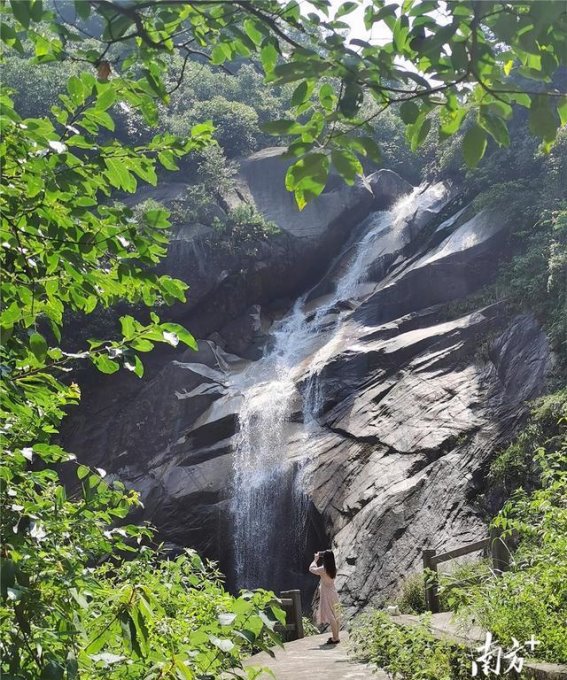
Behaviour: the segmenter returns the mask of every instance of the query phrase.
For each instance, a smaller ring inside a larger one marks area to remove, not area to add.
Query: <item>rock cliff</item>
[[[504,304],[457,313],[453,304],[492,279],[505,252],[508,224],[495,212],[473,213],[469,207],[454,207],[442,186],[419,193],[385,170],[351,188],[334,184],[301,214],[283,188],[285,165],[278,150],[266,150],[242,164],[238,200],[251,200],[283,229],[280,237],[265,243],[241,276],[237,254],[215,256],[207,244],[206,233],[188,229],[172,243],[165,269],[191,283],[190,303],[174,311],[201,338],[198,352],[157,352],[147,377],[140,381],[130,375],[84,376],[82,406],[65,422],[64,444],[82,460],[104,468],[142,493],[146,515],[169,543],[194,546],[219,562],[233,586],[245,583],[237,557],[249,559],[266,582],[249,584],[275,588],[298,586],[312,594],[314,585],[304,570],[314,550],[333,544],[338,553],[340,594],[347,609],[359,609],[392,593],[405,573],[419,567],[423,547],[447,548],[485,536],[486,526],[477,502],[491,455],[511,438],[525,415],[525,402],[541,394],[551,362],[547,339],[533,316],[511,317]],[[251,464],[249,484],[243,486],[243,464]],[[238,494],[247,496],[247,515],[239,504]],[[269,554],[253,555],[255,543]],[[262,571],[262,560],[279,566]],[[247,535],[235,522],[249,522]]]

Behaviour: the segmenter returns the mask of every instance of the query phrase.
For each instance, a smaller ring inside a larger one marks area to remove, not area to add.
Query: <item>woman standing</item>
[[[331,627],[332,637],[328,639],[327,644],[337,644],[340,642],[339,635],[339,625],[337,607],[339,602],[335,584],[335,579],[337,571],[335,562],[334,553],[330,550],[326,550],[315,553],[314,559],[309,568],[311,573],[320,577],[320,589],[319,607],[317,615],[317,624],[329,623]]]

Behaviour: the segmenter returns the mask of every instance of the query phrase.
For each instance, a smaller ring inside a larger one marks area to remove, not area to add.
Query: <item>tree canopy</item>
[[[380,150],[368,133],[370,118],[358,117],[365,94],[379,104],[371,118],[397,103],[413,150],[423,142],[431,125],[430,111],[438,108],[441,135],[455,135],[469,112],[476,118],[463,139],[463,151],[468,164],[475,165],[483,156],[489,136],[502,146],[510,143],[507,125],[514,103],[529,109],[529,129],[550,148],[559,126],[567,121],[567,98],[553,83],[553,76],[567,58],[567,13],[562,1],[525,2],[412,0],[388,3],[383,0],[342,2],[334,11],[330,0],[280,3],[276,0],[215,2],[211,0],[176,0],[120,2],[104,0],[56,2],[49,8],[40,0],[12,2],[13,19],[5,19],[2,38],[10,47],[24,51],[24,37],[32,42],[37,62],[70,58],[94,64],[103,80],[113,76],[137,83],[138,104],[149,121],[157,117],[154,96],[165,102],[177,85],[168,83],[168,55],[179,52],[185,61],[205,60],[230,71],[230,63],[240,59],[259,58],[268,83],[296,83],[292,99],[295,116],[266,124],[268,133],[291,136],[288,153],[294,160],[286,179],[287,188],[294,192],[300,207],[323,190],[332,164],[348,183],[362,172],[360,157],[379,159]],[[366,28],[386,26],[392,39],[381,45],[348,36],[345,18],[362,4]]]

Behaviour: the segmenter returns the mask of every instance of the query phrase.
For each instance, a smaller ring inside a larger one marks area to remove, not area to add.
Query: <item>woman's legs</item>
[[[339,640],[339,623],[337,619],[333,616],[331,619],[330,623],[332,634],[332,638],[335,642]]]

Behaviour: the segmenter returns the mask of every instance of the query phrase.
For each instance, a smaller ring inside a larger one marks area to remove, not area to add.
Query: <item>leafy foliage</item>
[[[441,570],[435,580],[438,591],[441,611],[457,610],[469,603],[471,589],[492,573],[489,563],[484,560],[479,561],[466,561],[455,565],[451,568]],[[410,575],[403,581],[400,593],[395,601],[401,613],[408,614],[421,614],[427,612],[427,606],[425,600],[425,577],[422,571]]]
[[[422,618],[417,625],[398,625],[386,612],[375,611],[359,615],[350,633],[350,642],[352,651],[356,657],[374,664],[385,671],[392,680],[413,680],[417,678],[424,680],[458,680],[470,677],[470,663],[466,649],[438,639],[430,631],[427,617]]]
[[[512,638],[528,640],[532,634],[541,644],[536,651],[536,657],[560,663],[567,662],[567,647],[565,635],[565,619],[567,611],[567,439],[563,434],[558,450],[550,453],[541,448],[535,456],[542,471],[542,486],[531,494],[518,489],[493,522],[509,536],[517,535],[519,542],[511,570],[500,577],[487,579],[472,591],[469,613],[475,616],[481,625],[492,631],[500,641],[511,644]]]
[[[8,90],[1,96],[3,186],[0,196],[2,243],[2,402],[4,456],[0,470],[2,556],[1,561],[0,624],[1,676],[18,679],[99,677],[206,678],[240,666],[245,653],[277,643],[273,625],[283,615],[270,593],[255,592],[232,597],[223,591],[218,574],[192,553],[170,561],[145,545],[153,540],[151,528],[125,524],[128,513],[139,505],[139,497],[115,480],[106,481],[104,472],[77,465],[74,485],[68,472],[66,486],[60,481],[59,472],[73,465],[72,456],[51,442],[65,413],[80,397],[78,388],[66,375],[79,361],[89,361],[102,373],[113,373],[123,367],[141,377],[144,369],[140,354],[151,350],[156,342],[197,347],[193,336],[179,324],[163,323],[153,311],[146,325],[130,315],[121,316],[118,340],[90,338],[84,348],[68,350],[63,319],[70,313],[92,314],[122,301],[151,306],[185,300],[186,284],[154,271],[167,245],[168,212],[158,205],[146,205],[139,221],[130,208],[113,201],[117,193],[134,193],[140,182],[156,185],[158,166],[171,171],[186,153],[202,150],[211,140],[212,124],[196,125],[181,138],[162,133],[131,149],[112,137],[114,104],[125,101],[151,119],[155,108],[154,96],[143,83],[116,77],[109,81],[99,68],[98,78],[87,72],[72,75],[51,114],[26,119],[18,113]],[[41,3],[11,3],[15,18],[23,26],[43,14]],[[3,23],[2,37],[19,49],[20,43]],[[32,34],[37,59],[44,62],[40,36]]]
[[[141,76],[140,85],[167,103],[177,84],[169,88],[167,55],[181,55],[181,79],[190,60],[207,59],[212,65],[227,68],[238,59],[258,56],[268,82],[278,85],[294,84],[292,116],[266,124],[266,132],[292,137],[288,152],[295,161],[287,182],[300,207],[323,191],[332,164],[348,182],[361,168],[360,157],[380,158],[368,124],[388,107],[398,103],[412,151],[424,143],[432,124],[431,112],[438,111],[439,131],[444,138],[456,134],[466,118],[473,118],[462,143],[466,162],[474,166],[483,156],[489,138],[502,147],[509,143],[508,123],[514,103],[528,109],[528,128],[550,150],[559,126],[567,121],[567,98],[551,85],[553,76],[566,59],[567,11],[562,3],[552,1],[508,3],[498,1],[443,3],[439,0],[408,0],[388,4],[384,1],[340,3],[333,15],[330,0],[311,0],[306,9],[293,0],[283,6],[277,1],[190,4],[137,2],[126,5],[108,0],[95,3],[76,2],[77,23],[44,7],[42,0],[14,3],[4,23],[2,39],[10,47],[23,53],[25,37],[32,42],[36,60],[42,63],[73,56],[94,64],[106,79],[113,70],[129,80]],[[391,36],[384,46],[346,37],[344,18],[362,4],[366,28],[381,24]],[[364,119],[362,107],[366,94],[375,101],[379,109]],[[147,120],[157,119],[157,107],[146,100],[143,106]],[[86,25],[98,25],[102,26],[86,44],[82,45]],[[520,76],[525,84],[517,87],[513,79]]]
[[[218,677],[219,672],[240,666],[242,656],[253,648],[275,643],[274,624],[284,616],[270,593],[258,591],[235,598],[225,593],[218,573],[191,550],[172,560],[141,544],[152,537],[150,528],[120,524],[131,508],[139,504],[137,493],[126,492],[118,482],[105,482],[103,470],[96,473],[81,465],[75,469],[81,486],[72,497],[58,481],[56,471],[46,465],[69,457],[56,446],[37,444],[32,448],[8,452],[1,469],[3,494],[6,500],[2,517],[2,586],[0,612],[0,642],[3,678],[193,678]],[[122,559],[135,552],[134,560]]]
[[[567,436],[567,389],[562,389],[538,400],[532,409],[529,422],[514,441],[494,459],[490,468],[489,479],[491,483],[503,486],[506,492],[510,493],[519,487],[526,489],[534,488],[539,482],[541,471],[535,458],[537,451],[543,448],[550,450],[560,446],[561,440]]]
[[[213,226],[222,240],[227,242],[233,248],[244,248],[250,255],[250,248],[260,241],[265,240],[279,232],[279,228],[272,222],[266,220],[252,204],[242,204],[229,211],[225,219],[214,219]]]

